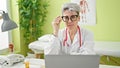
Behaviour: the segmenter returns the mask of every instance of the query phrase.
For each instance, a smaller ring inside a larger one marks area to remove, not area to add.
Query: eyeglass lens
[[[62,18],[64,22],[68,22],[69,20],[70,19],[72,21],[76,21],[78,16],[79,15],[74,15],[70,16],[70,18],[67,16],[62,16]]]

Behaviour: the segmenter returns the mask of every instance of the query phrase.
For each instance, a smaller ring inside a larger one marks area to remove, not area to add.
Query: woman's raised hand
[[[60,27],[60,24],[62,20],[61,16],[59,16],[55,18],[52,23],[53,30],[53,34],[56,36],[58,36],[58,32]]]

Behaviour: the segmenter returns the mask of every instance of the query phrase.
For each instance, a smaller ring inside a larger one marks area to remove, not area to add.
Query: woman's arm
[[[45,55],[52,54],[56,55],[59,54],[60,50],[60,39],[59,41],[58,37],[56,37],[53,35],[51,35],[49,39],[49,43],[48,41],[49,45],[50,46],[46,46],[44,50]]]

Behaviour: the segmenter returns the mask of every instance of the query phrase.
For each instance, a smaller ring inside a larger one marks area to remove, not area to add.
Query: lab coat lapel
[[[73,42],[71,46],[71,48],[70,53],[75,52],[77,52],[79,47],[79,35],[78,30],[74,37]]]
[[[67,42],[70,47],[72,43],[71,42],[69,33],[67,33],[68,38]]]
[[[68,35],[67,34],[68,38],[67,42],[69,45],[73,45],[77,42],[78,42],[79,35],[78,30],[74,37],[74,38],[72,43],[70,37],[69,33],[67,33]]]
[[[72,45],[76,45],[77,41],[79,43],[78,39],[79,41],[79,35],[78,30],[74,37]]]
[[[67,32],[68,39],[67,40],[67,49],[66,49],[68,54],[70,54],[71,46],[72,45],[71,42],[69,33]]]

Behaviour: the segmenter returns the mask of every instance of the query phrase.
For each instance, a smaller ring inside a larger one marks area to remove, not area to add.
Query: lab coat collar
[[[70,46],[74,45],[78,42],[79,44],[78,38],[79,40],[79,33],[77,29],[77,32],[74,37],[73,42],[71,42],[70,36],[67,30],[67,34],[68,38],[67,42],[69,45]]]

